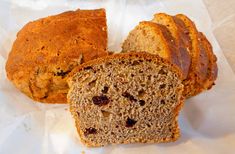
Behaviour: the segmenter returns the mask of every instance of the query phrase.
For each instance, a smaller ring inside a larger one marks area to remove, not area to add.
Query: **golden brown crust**
[[[209,57],[209,61],[207,75],[207,80],[204,84],[204,88],[206,89],[210,89],[214,84],[215,79],[216,81],[218,71],[217,62],[216,64],[217,59],[213,52],[213,49],[210,43],[204,34],[200,32],[200,36],[202,40],[205,50],[206,49],[208,57]]]
[[[190,53],[192,60],[189,72],[188,79],[187,78],[184,82],[185,88],[184,94],[186,97],[190,97],[196,95],[202,91],[205,90],[203,85],[206,79],[208,66],[208,62],[209,60],[206,53],[206,49],[204,49],[204,47],[198,32],[194,23],[186,16],[182,14],[179,14],[175,16],[175,17],[183,22],[187,28],[189,33],[188,35],[189,35],[191,41],[192,47],[190,51]]]
[[[179,49],[175,51],[178,51],[179,63],[180,61],[181,68],[183,72],[184,78],[187,78],[190,65],[191,61],[191,58],[187,49],[191,48],[190,47],[190,40],[188,36],[188,35],[185,34],[187,30],[183,22],[175,17],[169,15],[165,13],[159,13],[154,15],[154,19],[152,21],[165,26],[170,32],[174,39],[175,43],[175,46]]]
[[[171,62],[176,65],[180,68],[181,68],[180,55],[177,53],[179,52],[177,47],[176,46],[175,40],[172,36],[168,29],[165,26],[157,24],[159,25],[157,26],[159,26],[166,41],[167,41],[170,52]],[[184,74],[183,70],[182,73]]]
[[[74,67],[82,63],[101,56],[107,55],[106,49],[107,45],[107,30],[105,13],[105,9],[99,9],[97,10],[80,10],[67,12],[30,22],[23,27],[17,35],[17,38],[14,43],[6,64],[6,70],[8,78],[15,84],[15,86],[27,95],[37,101],[49,103],[66,103],[66,95],[68,88],[66,81],[66,76],[72,69]]]
[[[175,22],[178,29],[179,46],[179,50],[181,57],[180,55],[181,59],[181,63],[183,66],[183,70],[185,73],[185,77],[189,76],[188,75],[189,70],[191,63],[191,58],[189,52],[189,51],[191,47],[190,39],[188,35],[185,35],[189,32],[188,31],[186,27],[183,22],[175,17],[172,17],[174,21]]]

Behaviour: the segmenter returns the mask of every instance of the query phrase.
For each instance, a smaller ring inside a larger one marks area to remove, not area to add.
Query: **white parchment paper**
[[[158,0],[160,1],[140,0],[101,1],[99,0],[95,1],[59,0],[55,1],[37,0],[8,0],[10,1],[0,0],[0,154],[66,154],[81,153],[85,152],[87,154],[98,153],[117,154],[122,153],[135,154],[142,153],[165,154],[178,153],[183,154],[214,153],[212,154],[220,153],[227,154],[234,153],[235,149],[235,77],[216,40],[212,33],[211,21],[205,6],[201,0]],[[87,148],[80,143],[74,124],[67,105],[52,105],[36,103],[21,93],[6,79],[5,68],[5,64],[7,56],[12,44],[16,37],[16,34],[24,24],[35,19],[69,10],[74,10],[78,8],[85,9],[92,9],[101,7],[106,8],[109,34],[109,49],[113,51],[120,51],[121,44],[130,30],[142,20],[150,20],[155,12],[165,12],[173,15],[179,13],[184,13],[194,20],[199,30],[205,33],[214,47],[214,51],[218,58],[219,75],[215,86],[209,91],[187,100],[179,118],[182,136],[177,142],[165,144],[143,144],[121,145],[115,145],[98,148]]]

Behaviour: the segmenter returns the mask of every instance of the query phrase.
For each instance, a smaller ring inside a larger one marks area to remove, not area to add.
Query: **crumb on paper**
[[[27,132],[28,132],[32,129],[25,123],[23,123],[23,126],[26,131]]]

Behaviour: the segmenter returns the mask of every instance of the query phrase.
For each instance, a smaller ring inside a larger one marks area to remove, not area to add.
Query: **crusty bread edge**
[[[212,46],[205,35],[201,32],[199,32],[201,36],[203,42],[203,46],[204,45],[208,55],[209,59],[209,65],[207,75],[207,79],[205,83],[204,82],[205,89],[210,89],[214,84],[214,82],[217,78],[218,72],[217,59],[214,53],[213,52],[213,48]]]
[[[203,86],[203,81],[200,79],[202,75],[199,72],[198,67],[198,63],[194,57],[195,56],[191,57],[191,64],[189,70],[188,79],[184,80],[185,83],[189,83],[192,82],[192,86],[188,87],[186,85],[184,95],[186,98],[189,98],[198,94],[205,90]],[[194,22],[189,18],[186,15],[182,14],[178,14],[174,16],[180,20],[184,23],[185,23],[184,19],[185,20],[189,23],[190,26],[193,30],[195,36],[196,34],[196,39],[193,40],[190,38],[192,45],[194,40],[195,43],[196,41],[196,49],[197,50],[193,49],[193,44],[192,47],[192,51],[190,51],[194,53],[191,53],[197,55],[196,59],[197,58],[200,57],[200,49],[199,45],[201,44],[202,46],[202,43],[199,38],[199,33]]]
[[[175,45],[177,47],[178,51],[178,56],[181,68],[183,72],[184,78],[187,78],[189,72],[189,68],[191,63],[191,57],[188,52],[187,47],[188,46],[185,46],[185,50],[180,49],[181,45],[185,45],[184,40],[189,39],[183,32],[186,28],[183,22],[179,19],[173,16],[169,15],[165,13],[156,13],[158,14],[154,14],[154,19],[153,17],[152,22],[159,23],[156,21],[160,18],[167,18],[167,21],[170,21],[172,23],[174,23],[174,27],[176,28],[176,38],[171,34],[174,39]],[[184,65],[183,61],[187,63],[189,65]],[[168,27],[164,25],[167,29],[168,29]],[[183,56],[181,55],[186,54]],[[166,22],[168,23],[170,22]],[[160,22],[159,24],[161,24]]]

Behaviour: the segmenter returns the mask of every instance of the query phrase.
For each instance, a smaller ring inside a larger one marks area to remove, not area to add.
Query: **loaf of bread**
[[[17,38],[14,43],[6,64],[6,70],[8,79],[10,79],[16,87],[28,96],[37,101],[49,103],[66,103],[66,96],[68,91],[67,78],[68,73],[75,67],[82,63],[98,57],[107,55],[106,46],[107,48],[107,31],[105,9],[98,9],[96,10],[79,10],[66,12],[56,15],[30,22],[23,27],[17,35]]]
[[[82,142],[88,146],[101,146],[109,144],[146,143],[155,143],[175,141],[180,135],[177,119],[179,112],[184,100],[182,96],[183,88],[181,71],[174,65],[156,55],[151,54],[144,52],[129,52],[127,53],[110,55],[102,58],[96,59],[81,65],[76,68],[70,73],[69,84],[70,89],[67,97],[70,105],[70,109],[75,120],[77,129]]]
[[[181,70],[183,74],[183,78],[184,90],[183,95],[187,98],[194,96],[205,90],[209,89],[213,86],[215,81],[217,77],[217,69],[216,58],[214,54],[211,46],[208,40],[202,33],[198,31],[194,23],[186,16],[182,14],[179,14],[175,16],[171,16],[164,13],[159,13],[154,15],[154,17],[151,21],[147,22],[140,22],[129,34],[126,39],[123,43],[122,48],[122,52],[133,51],[143,51],[158,55],[172,63],[177,65]],[[168,35],[161,35],[166,34]]]

